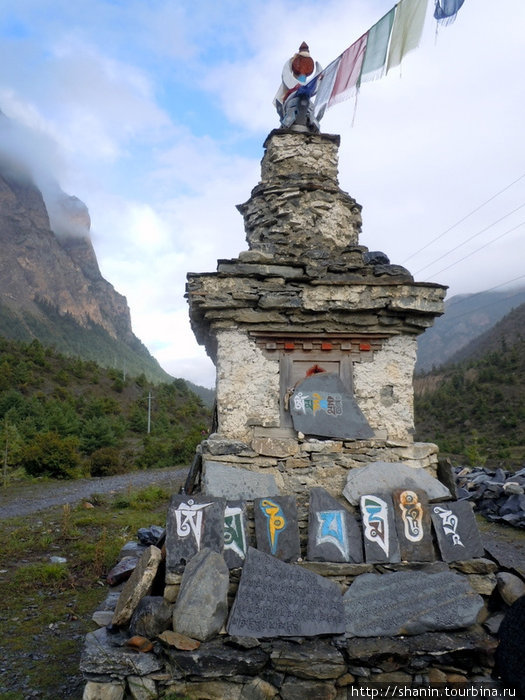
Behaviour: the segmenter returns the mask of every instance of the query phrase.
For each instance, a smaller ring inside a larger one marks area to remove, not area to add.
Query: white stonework
[[[270,427],[279,427],[279,363],[277,359],[273,360],[267,359],[247,333],[239,330],[222,330],[217,333],[218,348],[217,353],[217,405],[219,430],[222,435],[249,443],[252,436],[251,425]]]
[[[388,439],[412,440],[414,429],[413,398],[412,378],[416,360],[417,342],[415,337],[403,336],[396,336],[384,341],[382,350],[375,353],[373,362],[355,364],[353,369],[354,375],[354,394],[359,406],[365,415],[373,429],[387,428]]]

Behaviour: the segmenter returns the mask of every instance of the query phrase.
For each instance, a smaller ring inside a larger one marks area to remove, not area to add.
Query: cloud
[[[279,85],[282,65],[305,39],[315,58],[325,65],[392,7],[388,0],[305,0],[300,7],[288,0],[248,3],[238,0],[181,2],[129,0],[125,5],[107,1],[21,0],[8,10],[16,33],[0,22],[0,107],[33,134],[23,146],[49,167],[64,189],[87,203],[92,219],[92,236],[102,272],[116,288],[127,296],[136,333],[169,370],[200,383],[195,371],[212,380],[211,365],[192,337],[183,293],[186,271],[214,271],[217,258],[236,256],[245,246],[242,219],[234,206],[246,200],[258,180],[263,139],[279,123],[271,101]],[[323,131],[341,134],[340,185],[364,206],[363,244],[383,251],[399,263],[521,174],[525,157],[521,123],[525,99],[521,68],[525,3],[513,0],[496,12],[488,0],[465,3],[455,24],[441,30],[435,42],[433,22],[428,23],[420,48],[406,57],[401,70],[361,89],[354,126],[352,101],[327,111],[322,124]],[[515,276],[523,258],[523,237],[519,230],[490,245],[489,241],[506,229],[496,227],[458,251],[457,258],[485,243],[486,248],[437,277],[455,292],[475,291]],[[418,270],[523,200],[523,181],[407,263],[411,270]],[[452,256],[424,271],[431,275],[456,258]],[[190,366],[194,357],[194,376],[171,368]]]

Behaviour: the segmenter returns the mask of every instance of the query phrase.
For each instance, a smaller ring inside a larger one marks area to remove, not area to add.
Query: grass
[[[153,525],[165,526],[166,514],[170,493],[162,487],[151,486],[141,490],[128,490],[112,497],[97,497],[90,499],[91,509],[85,506],[56,508],[28,517],[4,520],[0,529],[0,625],[4,631],[0,653],[7,660],[0,664],[8,670],[4,678],[0,677],[0,688],[7,686],[9,690],[0,694],[3,699],[17,700],[28,697],[29,691],[39,691],[39,698],[81,698],[83,683],[78,668],[81,647],[85,634],[95,627],[90,616],[109,591],[104,579],[109,569],[116,563],[119,551],[126,542],[136,538],[137,529]],[[65,558],[67,563],[51,563],[50,558],[53,554]]]

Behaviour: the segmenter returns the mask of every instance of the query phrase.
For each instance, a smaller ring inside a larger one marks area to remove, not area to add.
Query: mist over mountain
[[[29,341],[35,338],[66,353],[97,361],[101,365],[121,369],[123,373],[144,374],[153,381],[167,381],[171,379],[132,331],[130,312],[127,301],[101,274],[90,236],[90,216],[86,205],[76,197],[66,194],[38,159],[52,154],[52,146],[18,126],[0,112],[0,335],[17,340]]]

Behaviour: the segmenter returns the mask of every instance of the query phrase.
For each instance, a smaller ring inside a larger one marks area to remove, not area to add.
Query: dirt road
[[[15,517],[31,514],[47,508],[68,504],[73,505],[95,493],[104,494],[115,492],[124,491],[129,488],[143,487],[153,484],[162,484],[171,488],[175,494],[179,489],[188,472],[187,468],[175,467],[136,472],[115,476],[83,479],[59,482],[34,481],[27,484],[17,485],[6,489],[0,488],[0,520]]]

